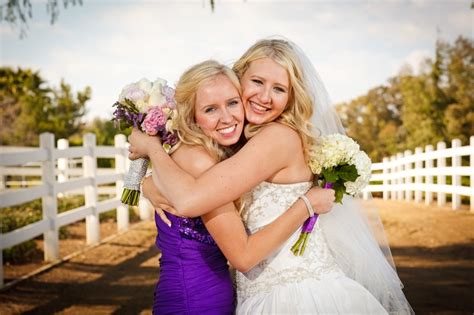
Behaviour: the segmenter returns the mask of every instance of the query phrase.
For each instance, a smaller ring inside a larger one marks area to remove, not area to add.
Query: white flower
[[[355,182],[345,182],[346,192],[349,194],[353,195],[361,191],[369,182],[371,174],[371,162],[366,153],[360,150],[360,146],[352,139],[344,135],[338,134],[333,134],[321,137],[316,145],[310,149],[310,156],[309,165],[313,173],[319,175],[323,169],[327,169],[346,164],[355,166],[359,175]]]
[[[161,106],[165,104],[166,103],[166,99],[164,95],[162,94],[161,89],[157,89],[153,88],[150,95],[148,102],[150,106]]]
[[[151,93],[152,85],[152,84],[148,79],[144,78],[143,78],[137,83],[139,88],[149,94]]]

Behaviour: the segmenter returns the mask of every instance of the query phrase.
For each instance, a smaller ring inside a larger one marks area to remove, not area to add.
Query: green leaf
[[[343,165],[338,172],[339,177],[343,179],[345,181],[350,181],[352,182],[356,180],[359,176],[357,169],[355,165]]]
[[[321,173],[324,178],[326,182],[332,182],[332,183],[336,182],[339,178],[338,174],[336,172],[333,168],[324,168]]]

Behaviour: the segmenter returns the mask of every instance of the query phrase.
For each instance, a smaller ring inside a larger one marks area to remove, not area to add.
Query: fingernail
[[[166,224],[170,227],[171,227],[171,223]]]

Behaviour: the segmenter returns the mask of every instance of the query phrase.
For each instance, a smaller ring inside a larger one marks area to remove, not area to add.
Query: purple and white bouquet
[[[351,138],[341,134],[331,134],[320,138],[317,144],[312,147],[310,151],[309,165],[312,172],[315,176],[315,183],[324,188],[335,190],[335,202],[342,203],[343,195],[346,194],[354,196],[360,192],[368,185],[371,175],[371,161],[365,152],[361,151],[359,145]],[[315,214],[314,216],[306,220],[302,227],[302,231],[298,240],[291,248],[292,252],[296,255],[303,255],[309,236],[313,229],[319,215]]]
[[[153,82],[144,78],[137,82],[126,85],[120,94],[119,99],[113,106],[116,108],[113,114],[116,125],[121,128],[135,127],[152,136],[160,136],[164,150],[169,154],[177,147],[178,141],[178,137],[174,129],[174,123],[177,116],[176,105],[174,99],[174,89],[167,85],[167,81],[159,78]],[[131,162],[129,170],[124,180],[124,189],[120,200],[125,204],[137,206],[140,194],[140,184],[146,173],[149,163],[148,159],[141,158]]]

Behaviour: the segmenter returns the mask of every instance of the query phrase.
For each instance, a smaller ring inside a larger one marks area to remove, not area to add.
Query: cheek
[[[200,128],[204,134],[208,136],[214,131],[216,124],[213,118],[209,116],[203,115],[196,115],[195,120],[196,118],[196,123]]]

